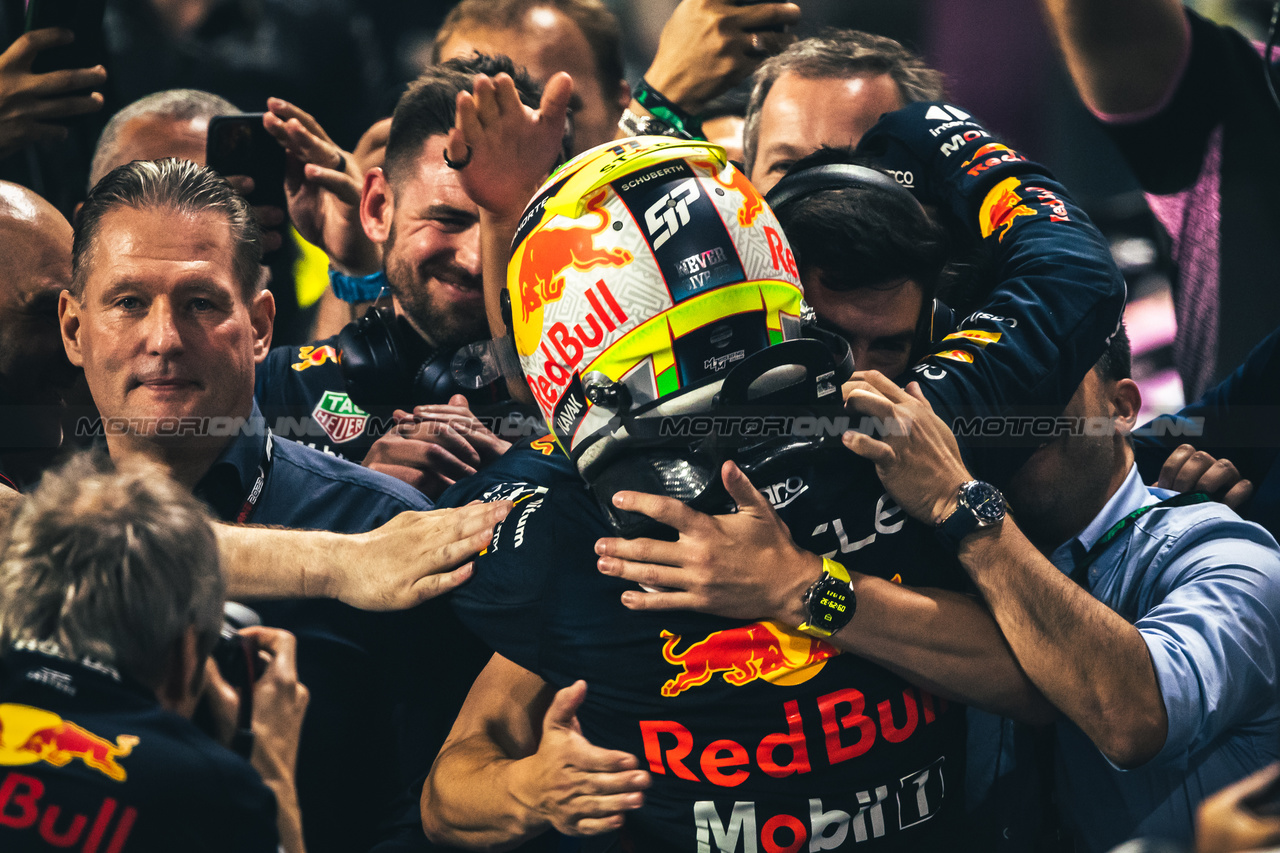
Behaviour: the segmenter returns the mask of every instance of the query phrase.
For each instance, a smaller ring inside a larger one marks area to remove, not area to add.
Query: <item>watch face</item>
[[[998,489],[988,483],[977,481],[967,488],[965,494],[965,502],[980,523],[993,523],[1001,520],[1005,513],[1005,499]]]
[[[852,618],[855,602],[850,585],[836,577],[825,575],[815,586],[809,605],[810,622],[827,630],[835,631],[844,626]]]

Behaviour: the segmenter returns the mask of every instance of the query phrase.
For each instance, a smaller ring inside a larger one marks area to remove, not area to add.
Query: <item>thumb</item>
[[[543,728],[544,733],[554,728],[577,730],[576,714],[585,699],[587,688],[586,681],[578,680],[571,685],[558,691],[555,695],[545,715]]]
[[[758,515],[770,513],[771,509],[766,499],[754,486],[747,477],[733,461],[727,461],[722,468],[722,478],[726,489],[737,505],[740,511],[752,510],[754,514]]]
[[[469,408],[469,401],[463,394],[454,394],[449,400],[449,405],[458,407]]]
[[[562,125],[574,90],[573,80],[567,72],[560,71],[551,77],[545,85],[539,108],[540,117],[544,120],[556,120],[556,126]]]

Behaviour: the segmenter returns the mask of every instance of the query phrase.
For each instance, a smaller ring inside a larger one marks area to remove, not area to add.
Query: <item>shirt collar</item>
[[[1091,522],[1076,536],[1059,546],[1053,553],[1051,561],[1060,566],[1073,564],[1083,557],[1103,535],[1123,517],[1146,504],[1159,502],[1143,484],[1135,462],[1130,469],[1126,479]]]
[[[255,401],[249,418],[242,429],[237,430],[231,441],[196,485],[193,493],[211,507],[218,518],[224,521],[233,520],[239,512],[255,483],[265,455],[267,436],[266,422]]]

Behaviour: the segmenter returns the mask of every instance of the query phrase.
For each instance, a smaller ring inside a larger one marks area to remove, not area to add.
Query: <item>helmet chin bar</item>
[[[704,513],[721,514],[737,510],[722,483],[721,468],[726,460],[734,460],[750,479],[787,466],[797,453],[810,452],[839,439],[838,435],[797,436],[784,429],[747,434],[744,424],[771,418],[780,426],[798,415],[832,419],[844,413],[840,388],[853,372],[853,361],[847,342],[826,331],[810,328],[805,338],[775,344],[744,359],[723,376],[638,408],[620,410],[612,427],[585,446],[575,462],[618,534],[627,537],[674,538],[674,530],[639,514],[622,511],[612,506],[613,494],[626,490],[671,496]]]

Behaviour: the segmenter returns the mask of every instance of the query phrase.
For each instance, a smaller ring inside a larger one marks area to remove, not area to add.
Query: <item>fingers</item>
[[[459,92],[456,101],[456,110],[455,127],[450,131],[446,148],[450,161],[463,162],[467,156],[467,150],[473,140],[480,140],[483,136],[483,127],[480,120],[475,95],[467,92]]]
[[[99,110],[103,104],[103,96],[96,92],[88,95],[69,97],[57,97],[31,101],[15,108],[10,119],[23,119],[34,120],[57,119],[86,114]]]
[[[868,386],[864,383],[851,382],[845,385],[845,407],[881,420],[886,421],[895,416],[896,408],[894,402],[875,389]]]
[[[212,658],[207,658],[204,673],[205,677],[204,694],[212,712],[217,738],[224,745],[229,746],[234,736],[240,708],[240,697],[236,689],[227,682],[218,669]]]
[[[764,495],[758,491],[737,465],[731,461],[727,461],[722,468],[722,479],[729,494],[734,500],[740,510],[750,510],[758,516],[771,514],[773,510]]]
[[[64,28],[42,28],[25,33],[17,38],[0,56],[0,64],[7,66],[16,66],[28,71],[37,53],[42,50],[74,42],[74,32]]]
[[[690,508],[681,501],[668,497],[636,492],[625,491],[616,493],[613,498],[614,506],[627,511],[640,513],[652,519],[668,525],[682,532],[692,530],[697,523],[706,516]]]
[[[99,65],[91,68],[62,70],[33,75],[28,79],[28,83],[21,89],[27,94],[38,97],[55,97],[67,93],[87,89],[98,89],[106,83],[107,75],[103,66]]]
[[[800,7],[793,3],[762,3],[753,5],[745,5],[733,10],[725,16],[736,25],[745,31],[758,30],[772,27],[793,25],[799,22],[802,13]],[[761,33],[761,35],[784,35],[777,33]]]
[[[844,446],[857,455],[869,460],[879,466],[892,464],[896,457],[894,451],[889,444],[872,438],[868,435],[854,431],[848,431],[842,435],[842,442]]]
[[[451,571],[427,575],[414,582],[409,591],[414,602],[408,606],[415,606],[457,588],[470,579],[474,572],[474,562],[469,562]]]
[[[1194,451],[1186,460],[1174,476],[1171,488],[1176,491],[1185,492],[1196,490],[1203,490],[1211,493],[1215,491],[1213,484],[1221,484],[1224,477],[1228,477],[1235,467],[1225,460],[1219,460],[1202,451]]]
[[[696,610],[702,602],[690,592],[645,592],[630,590],[621,594],[621,603],[630,610],[641,611]]]
[[[514,506],[508,500],[494,503],[454,509],[438,510],[424,514],[433,517],[431,526],[427,528],[434,540],[440,537],[439,527],[446,525],[448,530],[458,534],[434,550],[430,563],[420,566],[428,574],[440,574],[481,551],[490,543],[494,526],[503,520]],[[442,512],[449,514],[441,517]]]
[[[541,120],[552,122],[562,127],[573,92],[573,80],[567,72],[558,72],[548,80],[544,88],[539,110]]]
[[[308,133],[329,144],[334,145],[331,138],[314,117],[300,108],[282,99],[272,97],[267,100],[268,110],[282,121],[296,120]]]
[[[303,174],[308,181],[333,194],[341,201],[353,207],[358,206],[360,200],[362,184],[347,172],[342,172],[308,163],[303,166]]]
[[[520,98],[512,78],[504,72],[498,74],[494,79],[494,97],[498,116],[512,115],[523,112],[524,106]]]
[[[689,582],[689,575],[684,569],[655,564],[643,561],[630,561],[611,556],[600,556],[597,561],[598,569],[602,574],[617,577],[633,582],[650,589],[684,591]]]
[[[1195,448],[1188,444],[1182,444],[1175,448],[1163,465],[1156,484],[1158,488],[1172,489],[1178,473],[1189,458],[1196,453]]]
[[[289,631],[261,626],[250,626],[240,630],[241,634],[254,640],[260,652],[265,652],[269,662],[268,671],[279,673],[289,673],[296,678],[296,664],[297,642],[296,637]]]
[[[399,425],[397,429],[398,434],[405,439],[424,444],[424,454],[432,454],[432,445],[446,452],[450,458],[443,457],[439,453],[429,456],[436,468],[455,478],[473,473],[483,463],[480,455],[468,440],[467,434],[475,429],[467,422],[458,424],[457,428],[448,421],[431,418],[415,418],[414,423]],[[442,470],[439,465],[445,466]]]
[[[473,94],[476,105],[478,119],[482,127],[488,127],[496,123],[500,114],[494,79],[484,75],[476,75],[473,85]]]
[[[544,717],[544,732],[551,728],[576,729],[576,714],[585,699],[587,691],[587,685],[585,681],[579,680],[569,686],[556,692]]]
[[[613,538],[602,538],[596,542],[595,551],[599,556],[643,563],[670,566],[678,566],[682,564],[681,556],[682,552],[680,543],[642,538],[633,539]],[[604,572],[608,574],[618,574],[618,572]],[[656,584],[666,586],[670,584]]]
[[[1228,507],[1237,511],[1253,496],[1254,490],[1253,483],[1247,479],[1241,479],[1222,496],[1221,501]]]
[[[911,396],[893,381],[877,370],[868,370],[864,371],[856,371],[851,377],[852,382],[863,382],[893,402],[898,403],[910,400]]]

